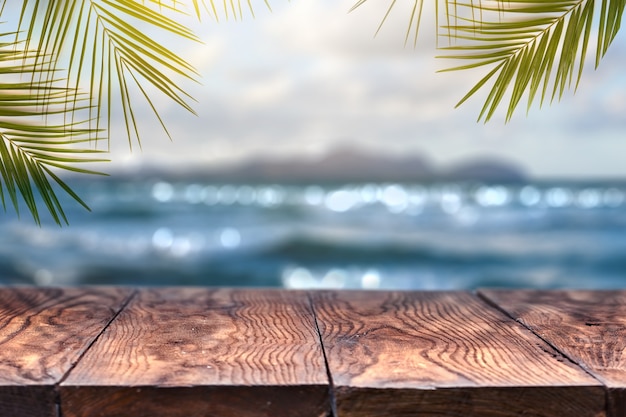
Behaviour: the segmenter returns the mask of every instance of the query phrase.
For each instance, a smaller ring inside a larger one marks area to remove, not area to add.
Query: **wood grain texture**
[[[310,304],[305,293],[270,290],[247,290],[184,288],[142,289],[61,385],[62,412],[65,417],[88,416],[182,416],[240,417],[253,416],[300,416],[315,417],[326,416],[330,409],[327,374]]]
[[[612,416],[626,416],[626,291],[548,291],[528,290],[524,291],[482,290],[480,294],[490,300],[573,360],[608,387],[610,412]]]
[[[119,310],[130,295],[131,290],[110,288],[11,288],[0,288],[0,416],[40,417],[56,415],[56,395],[55,386],[71,368]]]
[[[313,294],[314,306],[334,385],[338,417],[413,416],[435,416],[496,417],[531,416],[553,417],[570,416],[604,416],[605,400],[602,386],[582,370],[564,358],[525,328],[471,294],[456,292],[373,292],[347,291],[343,292],[322,292]]]

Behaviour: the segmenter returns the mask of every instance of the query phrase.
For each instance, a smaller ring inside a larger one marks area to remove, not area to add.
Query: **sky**
[[[373,36],[390,2],[371,1],[352,13],[347,13],[355,0],[273,0],[271,13],[257,0],[254,18],[245,14],[243,21],[203,19],[200,23],[188,20],[204,43],[176,42],[176,50],[192,63],[201,75],[200,84],[184,83],[196,100],[197,118],[164,101],[157,102],[174,139],[170,142],[144,108],[139,109],[143,148],[130,151],[125,139],[114,133],[110,169],[136,167],[146,163],[181,166],[192,164],[215,166],[262,156],[289,158],[296,156],[318,157],[337,147],[352,147],[379,153],[424,155],[442,166],[466,159],[489,157],[512,162],[524,168],[533,178],[626,179],[626,33],[620,33],[598,69],[593,71],[592,51],[578,91],[566,93],[561,101],[539,107],[537,103],[528,113],[521,107],[507,124],[502,110],[487,124],[476,122],[485,94],[481,93],[455,110],[456,102],[485,74],[476,72],[437,73],[450,65],[449,61],[435,58],[434,10],[425,8],[418,45],[404,46],[404,37],[411,5],[398,4],[378,35]]]

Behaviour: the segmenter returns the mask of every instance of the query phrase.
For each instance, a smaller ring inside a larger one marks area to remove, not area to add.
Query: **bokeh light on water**
[[[323,185],[208,183],[198,179],[175,181],[160,179],[129,182],[114,179],[100,183],[78,182],[74,185],[94,210],[90,214],[68,203],[71,226],[62,230],[48,220],[40,228],[25,218],[19,221],[9,213],[0,220],[0,284],[72,285],[79,284],[276,286],[290,288],[436,289],[474,288],[483,286],[582,287],[605,288],[625,286],[626,274],[626,188],[620,184],[531,183],[525,184],[443,183],[423,184],[378,183]]]

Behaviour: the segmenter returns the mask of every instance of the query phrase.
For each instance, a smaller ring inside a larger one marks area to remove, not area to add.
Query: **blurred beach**
[[[254,183],[212,183],[199,178],[178,179],[158,177],[131,180],[122,176],[107,179],[79,178],[70,183],[93,210],[89,213],[68,198],[64,200],[71,226],[61,228],[45,217],[42,227],[35,225],[24,209],[19,220],[10,209],[0,217],[0,284],[73,285],[87,284],[124,285],[175,285],[313,288],[418,289],[470,289],[479,287],[590,288],[626,287],[626,183],[527,182],[506,184],[473,182],[308,184]]]

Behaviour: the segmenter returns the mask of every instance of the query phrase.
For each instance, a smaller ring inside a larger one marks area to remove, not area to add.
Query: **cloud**
[[[266,21],[264,26],[269,37],[280,43],[283,48],[291,53],[338,59],[356,59],[363,61],[398,58],[404,61],[410,56],[432,56],[434,41],[434,29],[432,23],[433,10],[425,10],[419,45],[417,49],[412,48],[412,39],[408,46],[404,46],[404,36],[409,23],[410,4],[396,5],[377,34],[377,29],[388,10],[388,3],[368,2],[350,13],[348,11],[353,2],[339,1],[335,2],[308,0],[301,0],[296,7],[285,8]]]
[[[428,28],[433,10],[424,10],[423,29],[417,50],[403,45],[407,21],[406,11],[396,9],[377,37],[372,37],[388,5],[369,1],[360,10],[347,14],[351,1],[301,0],[275,6],[273,13],[258,9],[256,19],[242,22],[205,22],[201,28],[207,51],[198,45],[188,52],[203,75],[202,87],[192,86],[199,118],[193,118],[170,106],[166,108],[165,116],[176,142],[172,145],[162,137],[156,124],[148,124],[143,154],[134,160],[160,160],[183,163],[194,161],[212,164],[252,157],[259,153],[285,155],[301,153],[319,153],[343,143],[390,152],[413,153],[422,152],[441,162],[488,154],[518,161],[539,176],[564,175],[626,175],[626,165],[615,156],[625,154],[626,144],[621,138],[625,129],[626,83],[622,70],[626,63],[626,54],[610,52],[598,72],[586,70],[577,94],[566,93],[562,103],[531,109],[528,118],[522,105],[509,124],[503,124],[503,111],[488,125],[475,122],[487,90],[481,91],[457,110],[454,105],[481,77],[483,72],[435,73],[450,63],[435,59],[433,31]],[[623,37],[613,46],[618,52],[624,49]],[[123,142],[115,147],[116,154],[127,152]],[[588,155],[593,155],[599,162],[591,162]]]

